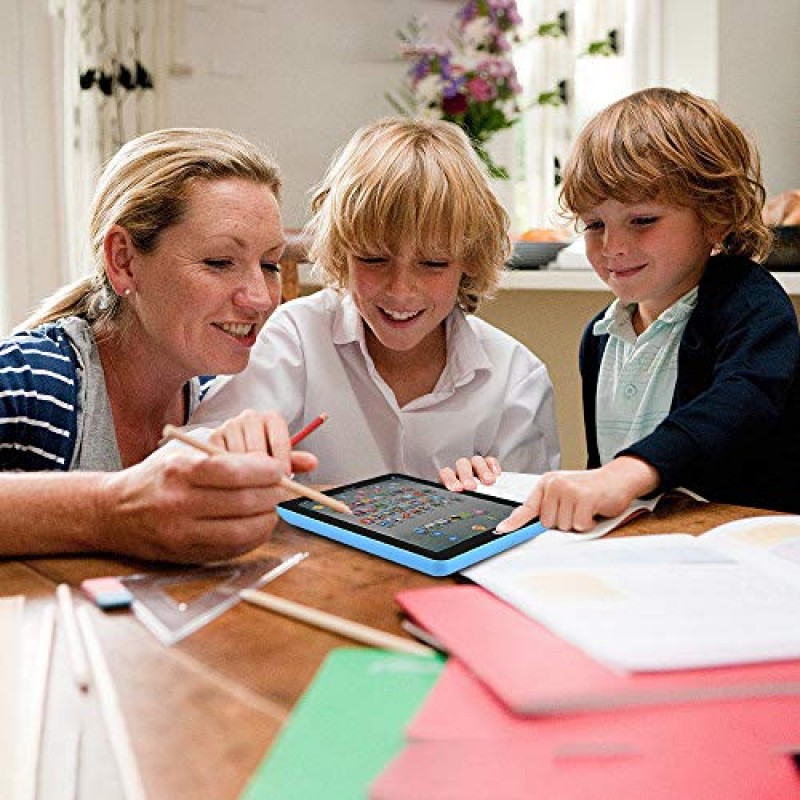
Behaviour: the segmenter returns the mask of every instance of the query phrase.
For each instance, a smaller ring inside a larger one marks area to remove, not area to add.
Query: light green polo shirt
[[[688,320],[697,303],[698,288],[694,288],[667,309],[638,337],[631,321],[637,304],[624,306],[616,299],[593,328],[593,335],[610,334],[599,370],[596,400],[596,430],[600,462],[605,465],[620,451],[650,434],[669,414],[677,378],[679,345]]]

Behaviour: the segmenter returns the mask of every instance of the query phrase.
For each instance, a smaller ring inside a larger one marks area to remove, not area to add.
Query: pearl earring
[[[123,293],[124,296],[129,298],[132,292],[132,291],[130,288],[126,288]]]

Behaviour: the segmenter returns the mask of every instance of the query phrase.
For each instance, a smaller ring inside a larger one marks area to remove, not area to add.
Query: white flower
[[[499,103],[499,107],[504,116],[508,119],[513,119],[518,115],[519,111],[517,102],[513,98]]]
[[[444,81],[440,75],[436,74],[430,74],[418,81],[414,88],[414,93],[420,105],[425,106],[435,103],[438,104],[442,96]]]
[[[471,71],[475,71],[479,64],[486,59],[486,54],[480,51],[466,50],[458,54],[458,64],[462,67],[464,72]]]
[[[439,106],[435,106],[431,107],[429,106],[421,109],[418,115],[421,119],[432,120],[437,120],[443,118],[443,112]]]
[[[479,16],[469,22],[462,28],[461,35],[466,46],[474,48],[487,43],[490,41],[493,28],[489,17]]]

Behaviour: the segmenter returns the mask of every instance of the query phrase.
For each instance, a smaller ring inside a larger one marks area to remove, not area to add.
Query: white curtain
[[[168,71],[172,9],[170,0],[60,0],[64,21],[64,137],[65,210],[70,239],[68,249],[68,278],[73,279],[86,274],[90,263],[86,235],[89,206],[98,175],[103,165],[123,143],[143,133],[162,126],[164,118],[164,84]]]
[[[611,102],[637,89],[659,83],[661,78],[660,34],[661,0],[520,0],[520,11],[531,37],[515,58],[524,88],[527,110],[518,129],[523,164],[517,184],[517,208],[525,220],[521,227],[553,227],[562,223],[557,214],[559,173],[577,131],[589,117]]]
[[[525,90],[526,110],[521,126],[522,144],[522,157],[525,163],[524,178],[524,189],[520,194],[519,205],[525,208],[526,227],[549,227],[557,223],[555,212],[559,168],[568,149],[572,131],[570,105],[575,63],[573,40],[570,30],[576,0],[525,0],[522,10],[525,27],[532,35],[525,48],[521,79]],[[547,28],[550,33],[536,34]]]
[[[0,335],[6,335],[28,312],[35,303],[60,283],[64,249],[60,170],[60,116],[58,112],[60,93],[60,59],[58,49],[52,45],[58,41],[45,0],[0,0],[0,17],[3,27],[0,49]]]
[[[5,335],[46,295],[90,269],[86,244],[87,210],[100,167],[122,142],[163,124],[164,85],[169,68],[185,72],[187,66],[175,63],[181,54],[183,0],[0,0],[0,17],[3,23],[0,68],[0,335]],[[96,70],[91,87],[81,90],[80,77],[92,69]],[[155,88],[144,89],[149,75]],[[136,72],[137,60],[145,70]]]

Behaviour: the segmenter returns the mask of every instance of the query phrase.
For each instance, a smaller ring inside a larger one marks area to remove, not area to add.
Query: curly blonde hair
[[[722,230],[717,247],[721,252],[762,260],[769,252],[772,236],[762,219],[765,194],[757,151],[737,125],[721,112],[715,103],[687,92],[661,88],[649,88],[635,93],[614,103],[591,119],[576,139],[564,170],[560,201],[563,210],[574,218],[610,198],[626,203],[655,199],[694,209],[707,231]]]
[[[418,252],[444,254],[464,265],[457,303],[464,310],[471,313],[497,288],[504,265],[510,254],[509,217],[491,189],[486,172],[464,132],[453,123],[388,116],[358,130],[332,163],[320,184],[313,191],[311,203],[312,216],[304,231],[310,243],[310,257],[321,267],[327,283],[342,291],[348,284],[347,254],[376,252],[397,253],[408,243],[415,243]]]

